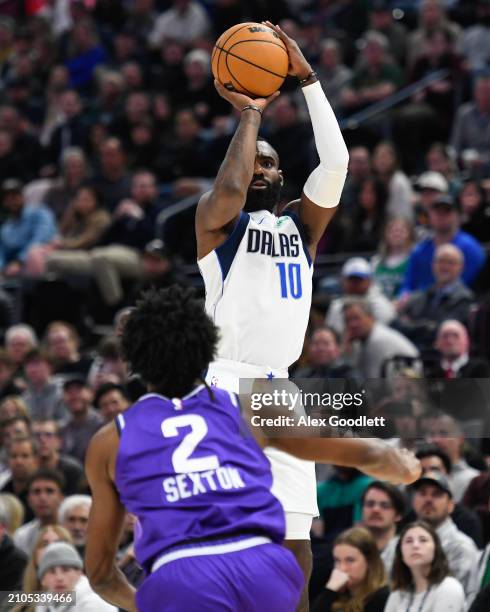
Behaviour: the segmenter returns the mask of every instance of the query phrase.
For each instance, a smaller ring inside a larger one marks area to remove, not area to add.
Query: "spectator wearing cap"
[[[64,453],[74,457],[83,465],[87,448],[91,438],[103,424],[102,419],[92,406],[93,394],[90,388],[83,377],[74,375],[66,379],[63,386],[63,398],[70,415],[69,419],[61,429],[60,434],[62,441],[62,449]]]
[[[393,94],[402,85],[403,77],[400,69],[388,56],[388,39],[378,31],[371,30],[365,33],[359,66],[354,72],[353,78],[343,90],[341,96],[344,110],[350,112],[358,111],[371,104],[379,101]]]
[[[30,249],[35,245],[47,243],[54,238],[56,231],[56,224],[54,216],[50,209],[44,206],[30,206],[26,205],[22,191],[23,187],[22,183],[15,179],[8,179],[2,183],[2,204],[7,213],[7,217],[0,228],[0,269],[3,276],[14,277],[22,273],[25,261]]]
[[[22,395],[22,397],[29,409],[30,415],[32,420],[53,419],[59,421],[65,418],[66,414],[63,402],[62,393],[60,387],[52,377],[52,359],[50,355],[39,349],[32,349],[26,356],[24,362],[24,369],[27,382],[27,388]]]
[[[68,607],[81,612],[117,612],[117,608],[107,603],[92,590],[86,577],[83,573],[83,561],[73,545],[65,542],[54,542],[46,548],[39,561],[38,577],[44,590],[53,593],[65,593],[69,591],[75,591],[76,605]],[[37,604],[34,612],[50,612],[51,605]]]
[[[389,483],[378,480],[370,483],[363,493],[362,500],[362,526],[369,530],[375,541],[388,576],[390,576],[398,540],[397,533],[397,527],[405,512],[406,503],[403,495],[397,487]]]
[[[14,591],[21,590],[22,580],[23,574],[28,561],[27,555],[19,548],[14,543],[8,534],[9,517],[7,508],[2,499],[0,502],[0,558],[2,561],[0,565],[0,582],[2,589]]]
[[[72,495],[80,492],[85,485],[85,478],[82,464],[74,458],[60,453],[62,443],[59,431],[60,427],[57,421],[50,419],[46,419],[32,423],[32,434],[38,445],[39,461],[39,467],[46,469],[54,470],[62,475],[64,480],[63,491],[64,495]]]
[[[464,156],[465,151],[472,151],[476,152],[481,162],[488,165],[490,161],[490,73],[487,68],[483,73],[479,74],[475,80],[472,101],[462,105],[456,115],[451,136],[451,144],[459,158]]]
[[[170,39],[175,40],[185,45],[191,46],[198,40],[204,37],[209,33],[211,25],[205,10],[200,4],[194,0],[174,0],[171,7],[160,15],[155,22],[153,29],[149,37],[149,43],[152,48],[157,48],[165,41]]]
[[[345,329],[345,335],[344,340],[346,357],[350,358],[353,364],[365,379],[378,379],[384,376],[386,367],[389,361],[394,358],[403,358],[409,360],[417,358],[419,353],[417,349],[407,338],[397,331],[376,320],[371,305],[360,297],[352,297],[345,300],[343,304],[343,313]]]
[[[124,387],[118,384],[107,382],[109,383],[104,383],[97,389],[94,400],[94,404],[99,413],[102,417],[105,423],[108,423],[115,419],[117,415],[125,411],[132,404]]]
[[[178,284],[185,287],[188,283],[185,277],[181,274],[164,242],[158,238],[149,242],[146,246],[142,255],[141,266],[141,281],[134,287],[132,302],[142,292],[151,289],[159,289],[168,287],[174,284]]]
[[[427,289],[412,293],[400,310],[397,319],[392,325],[409,338],[421,349],[427,349],[432,347],[439,324],[446,320],[458,320],[465,325],[468,321],[470,310],[475,301],[474,293],[466,287],[461,280],[461,275],[464,265],[464,256],[460,249],[452,244],[443,244],[436,249],[432,265],[435,283]]]
[[[390,323],[395,316],[395,310],[391,302],[383,294],[379,288],[373,281],[373,272],[370,263],[364,259],[357,256],[346,261],[342,269],[341,276],[341,280],[343,293],[342,297],[337,298],[332,301],[326,315],[326,324],[341,335],[344,331],[343,308],[346,299],[353,297],[363,298],[370,306],[375,320],[385,324]]]
[[[28,485],[28,500],[29,506],[34,514],[34,519],[20,527],[14,534],[14,541],[16,545],[27,554],[30,555],[40,531],[45,526],[57,523],[58,515],[58,510],[63,499],[63,490],[64,484],[62,476],[56,471],[44,468],[41,468],[31,476]]]
[[[450,570],[454,577],[457,578],[467,593],[472,568],[476,565],[478,553],[474,542],[457,528],[450,516],[454,508],[454,503],[450,486],[447,479],[439,472],[435,471],[426,473],[412,485],[413,493],[412,506],[418,520],[426,521],[434,528],[441,542],[442,548],[447,558]]]
[[[442,194],[438,196],[429,208],[429,222],[432,232],[432,236],[423,240],[415,247],[410,256],[405,280],[401,290],[402,295],[408,293],[429,288],[434,282],[432,264],[437,246],[444,244],[451,243],[459,248],[464,256],[464,266],[462,274],[462,281],[468,286],[472,285],[485,262],[485,254],[480,244],[470,235],[460,229],[460,219],[456,203],[451,196]]]
[[[429,170],[421,174],[417,181],[415,186],[419,196],[419,211],[418,222],[424,226],[428,224],[429,214],[430,209],[434,202],[442,195],[448,193],[449,186],[445,177],[439,172]]]

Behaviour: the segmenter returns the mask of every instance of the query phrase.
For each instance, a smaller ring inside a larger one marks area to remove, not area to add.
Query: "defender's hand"
[[[244,94],[225,88],[219,81],[215,80],[214,85],[220,96],[227,100],[234,108],[240,111],[245,107],[249,105],[257,106],[263,112],[267,106],[281,94],[278,90],[266,98],[252,98]]]
[[[274,30],[285,44],[289,55],[289,65],[288,74],[296,77],[299,79],[304,79],[313,71],[311,66],[304,56],[296,41],[291,38],[281,29],[279,25],[275,25],[268,21],[264,21],[263,24]]]

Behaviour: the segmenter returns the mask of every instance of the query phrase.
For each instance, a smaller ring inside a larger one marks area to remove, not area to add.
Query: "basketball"
[[[263,24],[249,22],[235,25],[223,33],[217,41],[214,47],[212,57],[212,71],[215,78],[223,85],[228,88],[233,87],[237,91],[253,97],[267,97],[280,88],[288,72],[289,59],[285,44],[274,30]]]

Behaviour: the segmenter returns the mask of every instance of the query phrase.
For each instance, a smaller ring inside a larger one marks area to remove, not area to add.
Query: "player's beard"
[[[270,212],[273,212],[279,202],[281,189],[282,185],[280,180],[273,182],[267,182],[267,187],[264,189],[248,189],[246,203],[244,209],[248,212],[253,212],[262,210],[266,210]],[[257,180],[258,177],[254,177],[252,181]],[[261,178],[261,180],[266,180]]]

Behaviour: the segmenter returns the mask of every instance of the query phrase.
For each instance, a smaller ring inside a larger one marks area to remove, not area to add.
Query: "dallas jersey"
[[[279,218],[267,211],[248,213],[242,211],[234,230],[223,244],[198,261],[206,291],[206,311],[220,330],[220,341],[217,353],[219,358],[238,362],[268,366],[273,369],[285,370],[300,357],[302,349],[310,311],[312,290],[312,264],[304,237],[304,231],[298,216],[289,211]]]
[[[168,549],[194,540],[241,535],[263,535],[280,544],[284,538],[284,513],[280,503],[271,493],[272,477],[270,465],[241,416],[236,396],[221,389],[214,389],[212,393],[202,385],[185,397],[171,400],[159,394],[147,394],[115,419],[121,436],[116,460],[115,481],[121,501],[130,513],[137,515],[141,530],[135,544],[135,554],[140,564],[149,572],[155,559]]]

